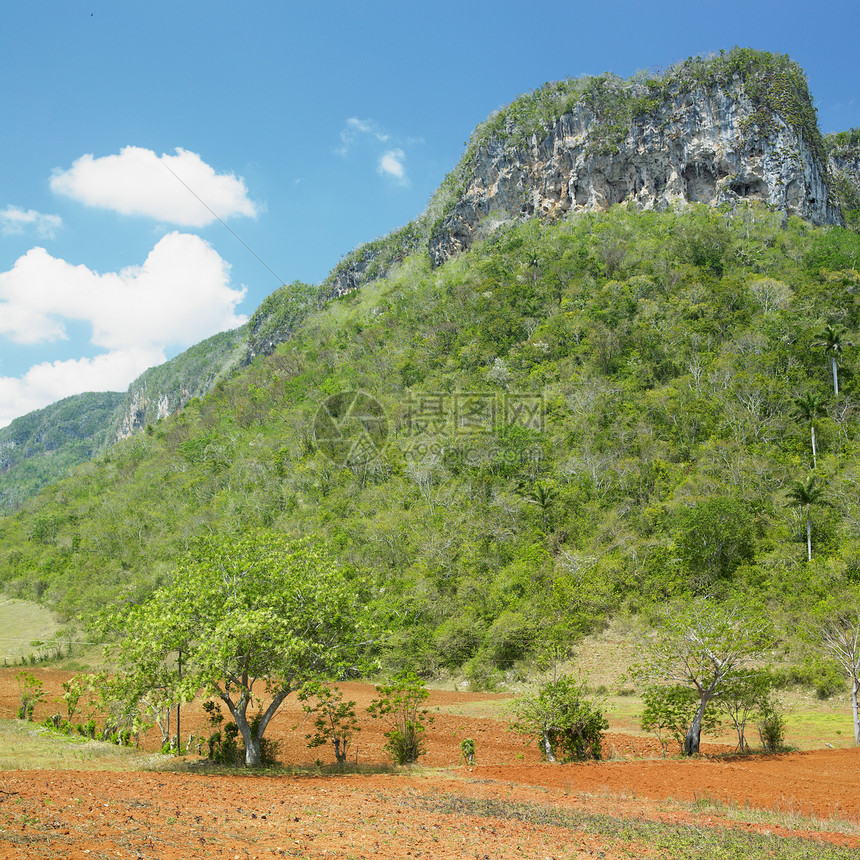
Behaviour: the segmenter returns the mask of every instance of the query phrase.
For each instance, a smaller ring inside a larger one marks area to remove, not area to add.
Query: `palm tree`
[[[793,397],[794,408],[791,415],[798,420],[808,423],[810,427],[813,462],[813,469],[817,468],[817,457],[816,438],[815,419],[825,413],[823,398],[816,394],[810,392],[802,396]]]
[[[557,496],[557,490],[551,486],[546,485],[540,482],[536,482],[533,487],[526,490],[522,494],[526,500],[537,505],[542,509],[543,527],[544,534],[546,533],[549,525],[550,509]]]
[[[817,484],[817,477],[813,475],[805,482],[795,482],[788,492],[788,496],[790,500],[786,506],[799,508],[805,516],[808,561],[812,561],[811,536],[811,509],[813,505],[824,505],[828,504],[823,498],[825,491],[825,487]]]
[[[834,393],[837,396],[839,392],[838,381],[838,373],[837,366],[838,360],[842,357],[845,347],[854,345],[844,337],[844,331],[829,324],[819,336],[821,339],[812,345],[823,347],[825,354],[830,356],[832,369]]]

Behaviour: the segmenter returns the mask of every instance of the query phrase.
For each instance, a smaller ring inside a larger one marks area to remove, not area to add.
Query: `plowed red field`
[[[505,720],[468,715],[488,695],[434,691],[428,703],[435,719],[427,734],[427,752],[419,769],[388,774],[225,776],[188,763],[192,772],[19,770],[0,773],[0,858],[191,858],[288,856],[310,858],[538,858],[667,856],[643,837],[606,835],[587,825],[570,825],[571,815],[595,815],[664,821],[677,828],[690,823],[703,831],[715,826],[797,836],[860,848],[860,750],[825,750],[766,757],[705,757],[690,761],[658,759],[654,744],[644,738],[609,734],[605,750],[638,758],[590,764],[554,765],[540,763],[536,751],[506,730]],[[299,705],[291,701],[274,722],[268,734],[281,742],[280,758],[286,765],[333,759],[329,752],[307,750]],[[384,761],[381,727],[366,719],[356,745],[359,765]],[[0,718],[13,717],[18,693],[13,671],[0,672]],[[182,734],[207,731],[198,705],[183,709]],[[359,715],[375,693],[370,685],[346,684],[345,697],[356,700]],[[459,740],[468,736],[475,740],[477,765],[467,769],[459,759]],[[35,671],[51,692],[58,692],[65,673]],[[824,820],[819,832],[809,834],[810,820],[798,823],[797,815]],[[145,739],[150,748],[160,744],[158,732]],[[37,718],[57,709],[53,704],[36,713]],[[772,810],[763,818],[755,810]]]

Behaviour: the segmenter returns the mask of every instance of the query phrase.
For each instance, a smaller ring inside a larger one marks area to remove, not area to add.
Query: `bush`
[[[334,749],[336,761],[341,764],[345,762],[348,748],[354,733],[360,731],[355,712],[355,701],[344,702],[342,693],[337,687],[333,687],[321,682],[310,682],[301,689],[298,696],[300,701],[305,702],[310,698],[316,698],[316,705],[303,704],[303,712],[314,719],[314,733],[307,735],[309,749],[331,743]]]
[[[424,683],[413,671],[400,672],[389,684],[380,685],[376,687],[379,697],[373,700],[368,708],[368,712],[373,718],[388,719],[393,725],[385,734],[387,740],[385,747],[396,764],[414,763],[425,750],[422,741],[422,735],[425,730],[425,722],[432,722],[432,717],[428,717],[429,711],[420,707],[429,696]]]
[[[576,680],[570,676],[563,676],[544,685],[536,695],[521,698],[516,704],[517,719],[512,726],[514,730],[536,739],[545,758],[550,761],[574,761],[591,759],[598,760],[602,757],[601,745],[603,732],[608,726],[608,722],[600,709],[587,698],[585,682]]]
[[[761,718],[758,727],[763,750],[770,753],[786,750],[785,737],[786,728],[784,715],[780,711],[778,705],[773,699],[763,704]]]

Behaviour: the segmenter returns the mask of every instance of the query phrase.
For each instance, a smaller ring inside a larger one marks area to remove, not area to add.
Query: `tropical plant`
[[[368,712],[373,718],[387,721],[390,727],[384,734],[387,740],[385,747],[395,764],[407,764],[416,762],[425,751],[423,736],[427,725],[433,721],[428,709],[421,707],[429,695],[423,680],[413,671],[399,672],[390,682],[376,686],[377,696],[368,707]]]
[[[839,393],[839,384],[837,364],[842,357],[845,347],[853,345],[845,336],[844,330],[828,324],[819,336],[821,338],[813,345],[822,347],[825,353],[830,358],[834,393],[837,397]]]
[[[601,708],[588,698],[585,681],[577,679],[569,675],[563,675],[543,685],[536,694],[521,697],[515,704],[516,719],[512,725],[512,729],[536,741],[544,758],[550,762],[592,759],[599,760],[602,756],[602,735],[608,724]]]
[[[820,506],[828,504],[824,497],[827,489],[817,482],[817,476],[813,475],[804,482],[796,481],[787,492],[788,498],[787,506],[798,508],[805,520],[805,528],[807,548],[807,560],[811,562],[812,558],[812,506]]]
[[[805,395],[793,397],[793,417],[809,425],[811,436],[811,441],[813,469],[817,468],[816,429],[815,425],[816,419],[825,413],[825,405],[823,397],[808,391]]]

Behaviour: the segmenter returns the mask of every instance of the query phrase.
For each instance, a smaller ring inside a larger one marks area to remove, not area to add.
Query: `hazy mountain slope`
[[[0,513],[16,509],[27,498],[43,486],[63,477],[71,467],[89,459],[110,440],[110,420],[125,397],[121,392],[87,393],[66,398],[46,408],[32,412],[13,421],[6,427],[0,429]]]

